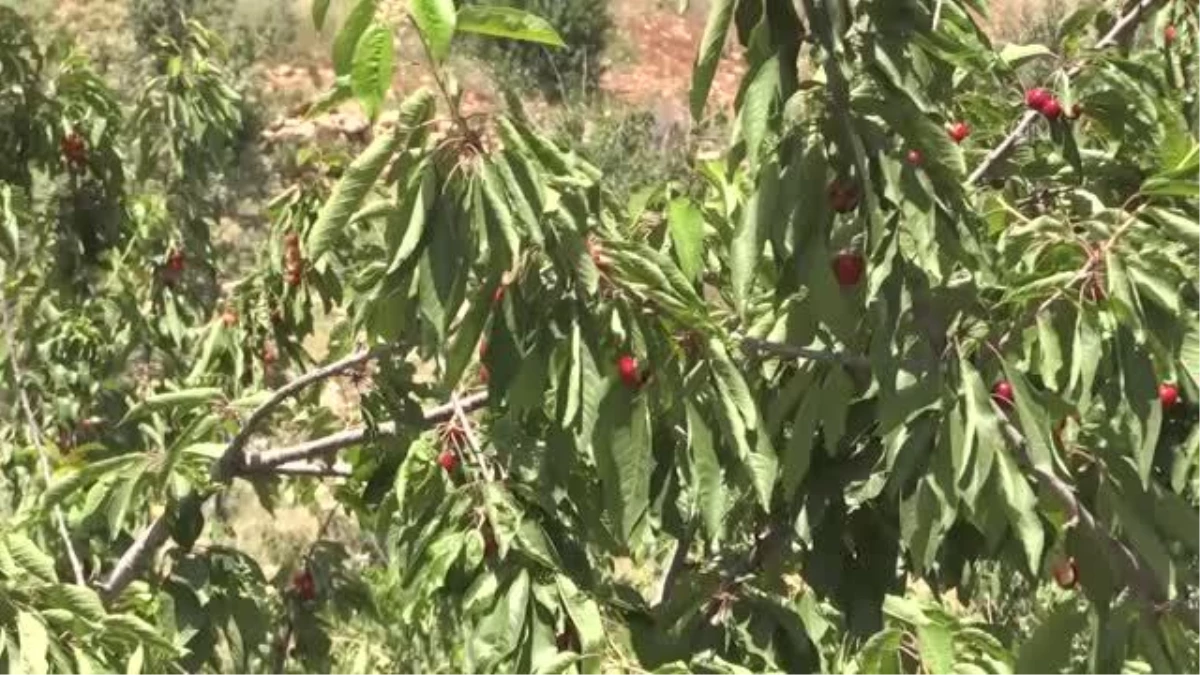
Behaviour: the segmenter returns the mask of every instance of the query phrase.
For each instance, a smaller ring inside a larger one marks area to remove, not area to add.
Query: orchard
[[[237,175],[245,99],[233,86],[218,36],[181,13],[147,49],[147,72],[128,101],[81,54],[44,35],[20,12],[0,5],[0,370],[0,511],[0,669],[9,672],[1195,672],[1200,666],[1200,205],[1196,3],[1186,0],[1081,2],[1055,25],[1051,42],[995,46],[984,29],[987,0],[710,0],[687,100],[696,125],[713,116],[710,94],[725,52],[736,45],[746,67],[721,153],[689,156],[690,173],[625,200],[587,157],[544,134],[529,103],[510,91],[497,111],[469,113],[449,59],[466,39],[521,41],[550,52],[567,47],[554,26],[534,12],[489,2],[410,0],[399,17],[374,0],[310,0],[313,25],[333,31],[334,83],[307,114],[355,102],[373,122],[364,147],[345,162],[304,152],[269,203],[249,262],[227,263],[212,232]],[[244,484],[270,513],[285,500],[322,510],[317,534],[271,571],[231,536],[221,505]],[[405,89],[396,43],[406,25],[432,75],[428,87]],[[336,381],[357,392],[351,425],[333,413],[321,390]],[[309,341],[330,316],[328,357],[314,358]],[[352,535],[334,537],[334,521],[352,523]]]

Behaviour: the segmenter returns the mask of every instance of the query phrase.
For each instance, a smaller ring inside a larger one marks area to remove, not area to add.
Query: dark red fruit
[[[1049,121],[1055,121],[1062,115],[1063,111],[1061,104],[1058,100],[1053,98],[1040,109],[1042,113]]]
[[[861,281],[865,271],[865,260],[861,254],[852,250],[845,250],[835,256],[832,263],[833,272],[839,285],[844,288],[855,286]]]
[[[1074,103],[1070,109],[1068,113],[1068,118],[1073,120],[1078,118],[1082,116],[1083,111],[1082,107],[1080,103]]]
[[[971,132],[970,127],[964,122],[960,121],[951,125],[948,131],[950,138],[956,143],[960,143],[968,137]]]
[[[221,316],[221,319],[225,327],[232,327],[238,322],[238,315],[236,311],[232,309],[226,309]]]
[[[1178,388],[1174,384],[1168,383],[1163,383],[1159,385],[1158,393],[1160,401],[1164,409],[1170,408],[1176,405],[1180,399]]]
[[[906,159],[909,164],[915,167],[920,166],[923,162],[923,155],[919,149],[910,149],[907,154]]]
[[[626,354],[619,357],[617,361],[617,367],[619,376],[625,385],[635,388],[639,386],[641,382],[639,371],[639,365],[637,359],[630,355]]]
[[[1053,98],[1051,93],[1047,90],[1043,88],[1034,88],[1027,91],[1025,95],[1025,105],[1029,108],[1040,112],[1049,101]]]
[[[827,197],[830,205],[833,210],[839,213],[846,213],[852,211],[857,207],[859,200],[858,187],[852,183],[846,182],[839,179],[831,182],[827,188]]]
[[[1167,45],[1173,44],[1177,37],[1177,28],[1173,23],[1164,27],[1164,40]]]
[[[456,454],[452,450],[446,449],[441,452],[437,458],[437,461],[440,467],[447,472],[452,472],[457,468],[459,460]]]
[[[185,266],[185,254],[181,251],[173,249],[168,253],[166,264],[167,268],[173,272],[182,272]]]
[[[1001,403],[1011,405],[1014,401],[1014,391],[1011,383],[1006,380],[1001,380],[995,384],[992,391],[992,395],[995,400]]]
[[[297,233],[293,232],[289,232],[283,236],[284,245],[290,249],[298,248],[299,242],[299,237]]]
[[[262,360],[266,366],[272,366],[278,359],[278,352],[273,342],[268,342],[264,344],[262,352]]]
[[[493,293],[492,298],[493,303],[500,303],[503,299],[505,292],[505,286],[502,284],[497,286]]]
[[[70,132],[60,142],[60,151],[65,160],[70,164],[74,166],[80,166],[86,163],[87,156],[86,143],[82,136],[75,132]]]
[[[487,366],[481,365],[478,372],[480,382],[485,385],[489,383],[490,377],[490,372]]]
[[[1055,562],[1052,569],[1052,573],[1057,584],[1062,588],[1068,590],[1075,588],[1078,582],[1078,565],[1073,557],[1062,558]]]
[[[611,258],[607,255],[602,243],[593,236],[589,236],[585,242],[587,250],[595,266],[600,270],[608,270],[611,266]]]
[[[478,356],[480,359],[484,359],[486,355],[488,347],[486,340],[481,340],[478,347]]]
[[[292,581],[292,586],[300,600],[309,601],[315,599],[316,595],[315,581],[310,571],[306,570],[298,570],[293,574]]]

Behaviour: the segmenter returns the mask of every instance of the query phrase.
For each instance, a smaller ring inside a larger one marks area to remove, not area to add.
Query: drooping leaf
[[[436,64],[444,60],[449,53],[450,45],[455,31],[456,17],[454,0],[411,0],[410,5],[410,12]]]
[[[690,454],[690,465],[695,483],[693,487],[702,520],[710,539],[717,540],[722,536],[725,510],[725,494],[721,467],[713,445],[712,432],[698,410],[689,402],[686,407],[688,422],[688,434]]]
[[[309,232],[307,240],[308,255],[314,262],[336,247],[350,218],[358,209],[401,143],[402,137],[398,127],[395,132],[382,135],[375,139],[367,149],[352,162],[334,188],[332,194],[322,207],[315,223]]]
[[[391,87],[394,64],[393,39],[390,27],[380,23],[374,23],[363,32],[354,50],[351,78],[351,83],[354,94],[365,109],[369,118],[373,120],[378,116],[381,106]]]
[[[739,310],[744,308],[757,270],[761,262],[763,249],[769,232],[771,219],[776,215],[779,197],[780,177],[778,164],[771,162],[764,165],[760,171],[758,188],[745,209],[745,215],[735,231],[730,254],[730,263],[734,301]]]
[[[1040,44],[1031,44],[1025,45],[1010,43],[1002,48],[999,55],[1001,60],[1011,67],[1016,68],[1033,59],[1040,58],[1053,58],[1054,54],[1049,48]]]
[[[1017,654],[1016,673],[1050,673],[1061,672],[1070,662],[1072,643],[1072,638],[1087,626],[1087,615],[1080,611],[1076,603],[1070,601],[1060,603],[1051,610],[1033,631],[1032,635],[1021,644]]]
[[[459,8],[457,16],[457,31],[543,44],[556,47],[566,46],[563,40],[550,24],[542,18],[528,12],[511,7],[472,4]]]
[[[49,637],[45,625],[41,619],[31,612],[19,610],[16,615],[16,621],[17,635],[20,647],[20,661],[13,670],[31,675],[44,675],[49,672],[49,664],[47,658],[47,654],[49,647]]]
[[[703,269],[704,239],[704,225],[703,214],[689,198],[681,197],[671,201],[668,210],[668,223],[673,244],[674,253],[683,274],[691,281],[695,282]]]
[[[351,75],[356,48],[363,33],[371,23],[375,15],[376,7],[376,0],[358,0],[347,16],[335,37],[332,49],[334,70],[337,76],[347,76]]]
[[[1026,446],[1030,461],[1036,468],[1047,471],[1053,471],[1053,442],[1051,436],[1051,424],[1045,408],[1039,400],[1024,374],[1006,358],[1003,363],[1005,373],[1013,389],[1013,405],[1017,411],[1022,431],[1025,437]]]
[[[731,22],[735,4],[734,0],[712,0],[704,32],[699,45],[697,54],[693,64],[690,97],[690,109],[693,119],[698,121],[702,118],[703,112],[717,67],[720,61]]]
[[[53,559],[45,553],[31,540],[19,533],[14,532],[5,537],[4,544],[17,565],[24,571],[47,583],[53,583],[57,581],[57,576]]]
[[[311,14],[314,27],[319,31],[323,29],[324,24],[330,4],[330,0],[312,0]]]
[[[634,530],[642,521],[650,502],[650,478],[653,466],[651,447],[649,412],[644,397],[635,395],[619,384],[610,388],[601,405],[593,435],[593,446],[608,511],[617,528],[616,534],[621,540],[628,542]]]

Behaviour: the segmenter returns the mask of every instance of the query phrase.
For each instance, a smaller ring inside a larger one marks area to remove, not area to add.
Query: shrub
[[[470,0],[469,4],[489,4],[515,6],[543,17],[558,31],[566,46],[557,49],[535,44],[503,40],[474,40],[475,52],[494,66],[495,73],[504,85],[524,90],[533,85],[550,100],[559,100],[575,93],[587,94],[597,90],[602,69],[602,57],[607,45],[612,23],[608,0]]]

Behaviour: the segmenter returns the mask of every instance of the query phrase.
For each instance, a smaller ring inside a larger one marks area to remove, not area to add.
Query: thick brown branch
[[[312,384],[326,379],[390,352],[394,348],[386,346],[358,352],[338,361],[302,375],[279,389],[266,401],[253,411],[245,423],[227,446],[222,456],[212,467],[211,476],[216,482],[227,482],[233,477],[244,462],[244,448],[258,425],[270,415],[272,411],[288,399]]]
[[[968,184],[976,184],[988,173],[995,164],[1010,153],[1029,128],[1040,116],[1039,112],[1030,110],[1024,113],[1016,126],[985,158],[967,179]],[[1115,44],[1125,31],[1135,24],[1143,13],[1162,0],[1139,0],[1129,11],[1117,20],[1107,34],[1095,44],[1094,49],[1102,49]],[[1066,77],[1074,77],[1083,68],[1082,64],[1077,64],[1067,71]]]

